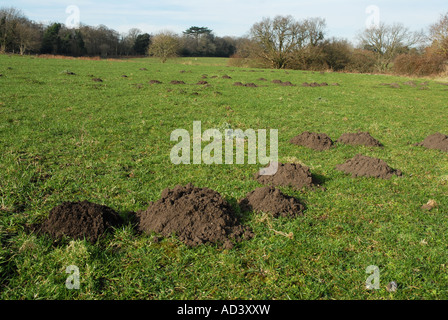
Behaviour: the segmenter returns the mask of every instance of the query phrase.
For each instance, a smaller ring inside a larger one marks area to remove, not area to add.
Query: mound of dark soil
[[[175,84],[173,85],[181,84],[185,84],[185,82],[184,81],[174,80],[169,83],[171,84]]]
[[[240,200],[239,204],[242,211],[247,211],[266,212],[271,214],[275,217],[281,216],[284,217],[292,217],[302,215],[305,208],[296,198],[283,194],[279,189],[269,186],[258,188],[248,193],[245,198]]]
[[[92,81],[97,82],[103,82],[103,80],[99,78],[92,78]]]
[[[222,78],[225,79],[231,79],[231,77],[227,75],[223,75]]]
[[[379,85],[387,86],[391,88],[397,89],[401,88],[399,84],[397,83],[382,83]]]
[[[152,84],[160,84],[163,82],[156,80],[150,80],[149,83]]]
[[[374,138],[367,132],[360,132],[356,133],[345,133],[341,135],[341,136],[336,142],[345,144],[354,145],[361,145],[368,146],[381,147],[382,145],[379,141]]]
[[[413,87],[417,87],[417,85],[415,81],[407,81],[402,84],[405,85]]]
[[[299,190],[305,187],[314,187],[315,185],[312,175],[308,167],[295,163],[278,163],[278,168],[277,172],[273,175],[260,175],[260,172],[255,173],[254,178],[259,182],[265,185],[291,187],[297,190]]]
[[[200,81],[195,84],[200,85],[204,85],[209,83],[206,81]]]
[[[104,233],[112,227],[118,227],[122,222],[121,217],[112,209],[108,207],[86,201],[80,202],[64,202],[60,205],[55,207],[51,210],[47,219],[40,224],[32,226],[31,229],[38,233],[47,234],[53,238],[58,240],[65,236],[76,239],[85,239],[93,243],[97,241]]]
[[[139,70],[143,71],[147,71],[149,69],[145,68],[140,68]]]
[[[284,83],[280,80],[272,80],[271,82],[277,84],[279,84]]]
[[[336,166],[336,170],[342,171],[348,174],[352,174],[352,177],[361,177],[359,176],[372,177],[386,179],[390,179],[394,175],[401,176],[402,172],[399,170],[395,170],[388,166],[386,162],[380,159],[369,157],[359,154],[352,158],[348,160],[344,163]]]
[[[261,81],[267,81],[267,79],[263,78],[259,78],[256,80]]]
[[[146,233],[156,232],[166,237],[175,234],[181,241],[190,246],[194,246],[206,243],[212,243],[221,244],[226,248],[231,248],[233,244],[232,240],[237,242],[242,240],[251,238],[253,235],[251,231],[240,224],[231,205],[217,192],[208,188],[201,188],[195,187],[191,184],[184,186],[177,186],[172,189],[164,189],[158,201],[152,202],[146,210],[137,213],[139,224],[138,229]]]
[[[236,82],[232,85],[237,86],[244,86],[244,84],[240,82]]]
[[[295,84],[294,84],[289,81],[284,81],[286,82],[282,82],[281,85],[284,86],[295,86]]]
[[[306,131],[301,134],[291,139],[290,143],[310,148],[321,151],[323,150],[327,150],[332,147],[333,143],[331,139],[327,134],[323,133],[315,133]]]
[[[422,142],[414,144],[416,146],[422,146],[426,148],[433,149],[435,149],[448,152],[448,136],[444,134],[440,133],[437,132],[437,133],[427,136]]]
[[[246,87],[259,87],[254,83],[247,83],[243,85]]]

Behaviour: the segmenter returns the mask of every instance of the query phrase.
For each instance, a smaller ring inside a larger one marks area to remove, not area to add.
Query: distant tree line
[[[379,72],[394,72],[399,74],[420,76],[438,74],[446,70],[448,58],[448,12],[440,17],[439,21],[429,27],[429,33],[411,31],[401,24],[395,24],[387,25],[383,23],[365,29],[357,35],[358,44],[355,46],[345,39],[331,38],[326,38],[326,21],[321,18],[310,18],[298,21],[291,16],[277,16],[273,19],[265,18],[253,25],[247,38],[238,42],[237,50],[230,63],[235,66],[244,66],[297,69],[306,70],[325,70],[368,73]]]
[[[113,57],[124,56],[147,55],[153,36],[136,28],[130,29],[125,35],[103,25],[95,26],[97,27],[80,24],[79,28],[69,28],[63,24],[57,22],[46,25],[32,21],[25,16],[21,11],[13,7],[2,7],[0,11],[0,53],[39,54],[48,54],[76,56],[90,56]],[[183,33],[179,40],[178,54],[185,56],[197,56],[228,57],[236,52],[235,39],[231,37],[216,37],[211,30],[205,27],[191,27]]]
[[[81,25],[75,29],[56,22],[46,25],[32,21],[19,10],[13,7],[0,8],[0,53],[39,54],[49,54],[75,56],[89,56],[112,57],[144,55],[160,57],[163,62],[173,56],[216,57],[231,57],[229,64],[236,66],[241,66],[311,70],[327,70],[351,72],[393,72],[409,75],[425,75],[441,73],[445,70],[448,57],[448,13],[441,15],[439,21],[430,26],[427,31],[414,32],[400,24],[387,25],[383,23],[365,29],[357,35],[358,42],[356,46],[344,39],[327,38],[325,18],[309,18],[302,20],[296,20],[291,16],[277,16],[273,18],[264,18],[252,26],[247,36],[241,37],[218,37],[207,27],[192,26],[180,34],[168,31],[152,34],[144,33],[135,27],[126,33],[120,33],[103,25],[95,26]]]

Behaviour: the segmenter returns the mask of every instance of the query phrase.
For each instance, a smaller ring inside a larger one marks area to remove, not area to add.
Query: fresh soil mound
[[[212,243],[221,244],[226,248],[231,248],[233,245],[232,240],[236,242],[253,237],[252,231],[240,225],[233,209],[229,203],[223,199],[219,193],[208,188],[201,188],[195,187],[191,184],[184,186],[177,186],[172,189],[164,189],[158,201],[151,203],[145,211],[136,213],[139,221],[139,230],[148,233],[155,232],[167,237],[174,233],[177,237],[187,245],[194,246],[206,243]]]
[[[150,80],[149,83],[152,84],[160,84],[163,82],[156,80]]]
[[[47,219],[42,223],[38,225],[32,226],[32,229],[38,233],[49,234],[52,238],[60,240],[64,236],[76,239],[85,239],[93,243],[97,241],[109,228],[119,226],[122,222],[121,217],[112,209],[108,207],[86,201],[80,202],[64,202],[60,205],[55,207],[51,210]]]
[[[209,83],[206,81],[200,81],[196,83],[198,84],[196,85],[204,85]]]
[[[312,175],[308,167],[295,163],[278,163],[278,168],[277,172],[273,175],[261,175],[258,171],[253,177],[259,182],[264,185],[277,186],[291,187],[297,190],[299,190],[305,187],[314,187],[315,185]]]
[[[261,81],[269,81],[267,79],[263,78],[259,78],[256,80]]]
[[[227,75],[223,75],[222,78],[225,79],[231,79],[231,77]]]
[[[352,177],[361,177],[359,176],[372,177],[386,179],[390,179],[394,175],[401,176],[402,172],[399,170],[395,170],[388,166],[386,162],[380,159],[372,158],[359,154],[352,158],[348,160],[343,164],[337,165],[336,168],[337,170],[342,171],[348,174],[352,173]]]
[[[185,82],[183,81],[174,80],[169,83],[176,85],[179,84],[185,84]]]
[[[247,83],[243,85],[246,87],[259,87],[254,83]]]
[[[323,133],[315,133],[306,131],[301,134],[291,139],[289,143],[295,144],[301,146],[305,146],[317,150],[321,151],[323,150],[327,150],[332,147],[333,143],[331,139],[327,134]]]
[[[237,86],[244,86],[244,84],[240,82],[236,82],[232,85]]]
[[[92,78],[92,81],[97,82],[103,82],[103,80],[99,78]]]
[[[437,132],[437,133],[430,135],[424,139],[421,143],[417,143],[413,145],[418,146],[423,146],[423,147],[431,149],[435,149],[448,152],[448,136],[444,134],[440,133]]]
[[[295,84],[294,84],[289,81],[284,81],[286,82],[282,82],[281,85],[284,86],[295,86]]]
[[[245,198],[239,201],[239,204],[242,211],[249,211],[266,212],[271,214],[275,217],[292,217],[302,215],[305,208],[296,198],[283,194],[279,189],[269,186],[258,188],[248,193]]]
[[[273,80],[271,82],[276,84],[280,84],[283,82],[280,80]]]
[[[367,132],[360,132],[356,133],[345,133],[341,135],[341,136],[336,142],[345,144],[354,145],[354,146],[359,145],[381,147],[382,145],[379,141],[374,138]]]

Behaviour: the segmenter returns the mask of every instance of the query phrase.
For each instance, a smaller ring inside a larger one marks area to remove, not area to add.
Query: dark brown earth
[[[191,184],[184,186],[177,185],[172,189],[164,189],[158,201],[150,203],[146,210],[137,213],[138,227],[139,230],[148,234],[152,232],[158,233],[166,237],[170,236],[174,234],[183,242],[189,246],[196,246],[201,244],[210,243],[221,245],[225,248],[231,248],[234,242],[238,242],[242,240],[251,238],[253,234],[249,229],[240,225],[233,209],[229,203],[221,197],[220,193],[208,188],[200,188],[196,187]]]
[[[444,134],[437,132],[437,133],[427,136],[422,142],[414,144],[414,146],[422,146],[429,149],[435,149],[443,151],[448,152],[448,136]]]
[[[360,132],[356,133],[345,133],[341,135],[341,136],[336,142],[345,144],[354,145],[359,145],[370,146],[381,147],[382,145],[379,141],[374,138],[367,132]]]
[[[176,84],[174,85],[181,84],[185,84],[185,82],[183,81],[174,80],[169,83],[171,84]]]
[[[196,83],[198,84],[196,85],[204,85],[209,83],[206,81],[200,81]]]
[[[372,177],[386,179],[390,179],[394,175],[401,176],[402,172],[399,170],[395,170],[388,166],[386,162],[380,159],[369,157],[359,154],[352,158],[348,160],[344,163],[336,166],[336,170],[342,171],[348,174],[352,174],[352,177],[358,177],[362,176],[367,177]]]
[[[247,83],[243,85],[246,87],[259,87],[254,83]]]
[[[99,82],[103,82],[103,80],[99,78],[92,78],[92,81]]]
[[[267,186],[256,189],[248,193],[245,198],[241,199],[239,202],[240,207],[243,212],[245,211],[266,212],[271,214],[275,217],[292,217],[302,215],[305,208],[296,198],[286,195],[276,188]]]
[[[149,83],[152,84],[160,84],[163,82],[156,80],[150,80]]]
[[[277,172],[273,175],[260,175],[260,172],[255,173],[254,178],[262,184],[272,186],[278,186],[291,187],[297,190],[299,190],[305,187],[314,187],[315,185],[312,175],[308,167],[301,165],[297,163],[278,163],[278,168]]]
[[[232,85],[237,86],[244,86],[244,84],[240,82],[236,82]]]
[[[397,83],[380,83],[380,85],[387,86],[391,88],[399,89],[400,87],[401,86]]]
[[[281,85],[284,86],[295,86],[295,84],[294,84],[289,81],[284,81],[286,82],[282,82]]]
[[[331,149],[333,142],[327,134],[323,133],[317,133],[305,131],[301,134],[291,139],[290,143],[311,148],[315,150],[319,150],[319,151]]]
[[[86,201],[80,202],[64,202],[60,205],[53,208],[50,212],[48,218],[41,223],[31,226],[31,229],[39,234],[47,234],[54,239],[61,240],[64,236],[76,239],[85,239],[93,243],[97,241],[106,231],[113,227],[118,227],[122,222],[121,217],[112,209],[108,207]]]
[[[280,84],[283,82],[280,80],[273,80],[271,82],[276,84]]]
[[[223,75],[222,78],[225,79],[231,79],[231,77],[227,75]]]

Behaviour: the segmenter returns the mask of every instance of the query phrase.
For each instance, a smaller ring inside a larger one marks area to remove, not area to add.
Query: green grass
[[[447,215],[448,201],[448,153],[411,146],[434,132],[448,133],[446,87],[430,80],[426,90],[402,85],[408,78],[380,75],[365,75],[276,70],[242,69],[226,66],[226,59],[195,58],[172,60],[164,64],[152,59],[117,61],[60,60],[0,55],[0,274],[0,299],[448,299]],[[136,234],[128,224],[96,243],[66,240],[56,245],[51,239],[27,233],[24,225],[44,220],[51,208],[65,201],[87,200],[112,207],[125,217],[130,212],[145,209],[150,201],[156,201],[164,188],[188,183],[217,190],[232,204],[260,185],[251,178],[260,165],[172,165],[169,155],[175,143],[170,141],[170,133],[179,127],[191,131],[194,120],[202,121],[202,130],[219,127],[226,123],[241,129],[279,129],[279,160],[283,162],[299,161],[310,167],[312,173],[322,177],[325,190],[281,190],[299,198],[307,207],[304,217],[274,219],[263,213],[246,214],[243,221],[254,230],[255,237],[226,251],[212,244],[191,248],[172,237],[154,243],[152,237]],[[335,141],[343,132],[368,131],[384,144],[384,149],[338,145],[330,151],[319,152],[289,144],[289,139],[304,131],[326,132]],[[404,173],[404,177],[381,180],[370,178],[353,179],[333,168],[358,153],[380,158]],[[374,264],[380,268],[380,290],[365,290],[366,267]],[[273,79],[294,82],[337,82],[341,85],[315,88],[281,86],[271,83]],[[80,290],[67,290],[65,267],[76,264],[80,271]],[[236,81],[256,83],[264,87],[252,88],[231,86]],[[431,198],[439,205],[429,212],[419,208]],[[398,283],[398,291],[390,294],[385,288],[390,280]],[[209,87],[193,85],[208,73]],[[401,84],[400,90],[379,85],[384,82]],[[170,86],[170,80],[184,80],[188,85]],[[152,79],[163,81],[161,85],[149,85]],[[92,82],[92,76],[102,78],[103,82]],[[281,234],[293,232],[292,239]],[[233,79],[221,79],[225,73]],[[261,76],[269,82],[258,81]]]

